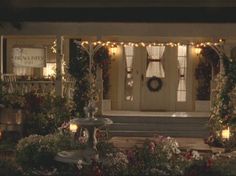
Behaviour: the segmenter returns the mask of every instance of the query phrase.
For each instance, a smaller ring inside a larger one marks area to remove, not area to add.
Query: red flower
[[[208,168],[212,167],[213,163],[213,161],[210,157],[207,161],[206,165],[207,167]]]

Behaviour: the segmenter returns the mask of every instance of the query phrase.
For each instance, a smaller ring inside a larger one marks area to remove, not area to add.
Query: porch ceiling
[[[5,35],[10,35],[25,36],[34,35],[51,36],[62,35],[71,37],[76,38],[81,38],[91,40],[97,40],[98,38],[101,40],[109,40],[114,41],[118,40],[127,41],[155,41],[166,42],[170,41],[177,42],[181,41],[184,42],[196,40],[197,41],[212,40],[216,40],[220,38],[226,39],[228,42],[228,39],[236,39],[236,24],[224,23],[209,23],[211,24],[203,23],[87,23],[79,23],[57,22],[23,22],[21,31],[16,29],[7,23],[1,28],[0,26],[0,34]]]
[[[10,0],[10,3],[18,7],[230,7],[235,6],[236,8],[236,2],[233,0],[179,0],[133,0],[129,1],[125,0]],[[8,2],[9,4],[9,0],[2,0]]]
[[[3,21],[17,22],[21,21],[60,22],[236,22],[236,17],[235,13],[236,9],[236,1],[232,0],[177,0],[133,0],[131,1],[123,0],[53,0],[0,0],[0,22]]]

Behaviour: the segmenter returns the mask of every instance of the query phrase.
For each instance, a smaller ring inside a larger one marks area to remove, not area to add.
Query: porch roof
[[[236,16],[234,13],[236,9],[236,1],[228,0],[177,0],[131,0],[133,1],[119,0],[77,0],[1,0],[0,5],[0,21],[8,21],[12,22],[27,21],[54,22],[236,22]]]

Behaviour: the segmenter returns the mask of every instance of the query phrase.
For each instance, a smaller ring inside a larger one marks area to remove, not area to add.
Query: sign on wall
[[[16,47],[12,49],[12,59],[14,67],[33,67],[38,68],[45,67],[46,63],[46,52],[45,48],[24,48]]]

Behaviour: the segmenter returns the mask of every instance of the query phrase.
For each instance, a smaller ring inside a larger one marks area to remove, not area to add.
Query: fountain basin
[[[113,121],[108,118],[75,118],[77,119],[73,119],[69,122],[72,124],[75,124],[82,127],[86,128],[87,127],[96,127],[96,128],[104,126],[113,124]]]

